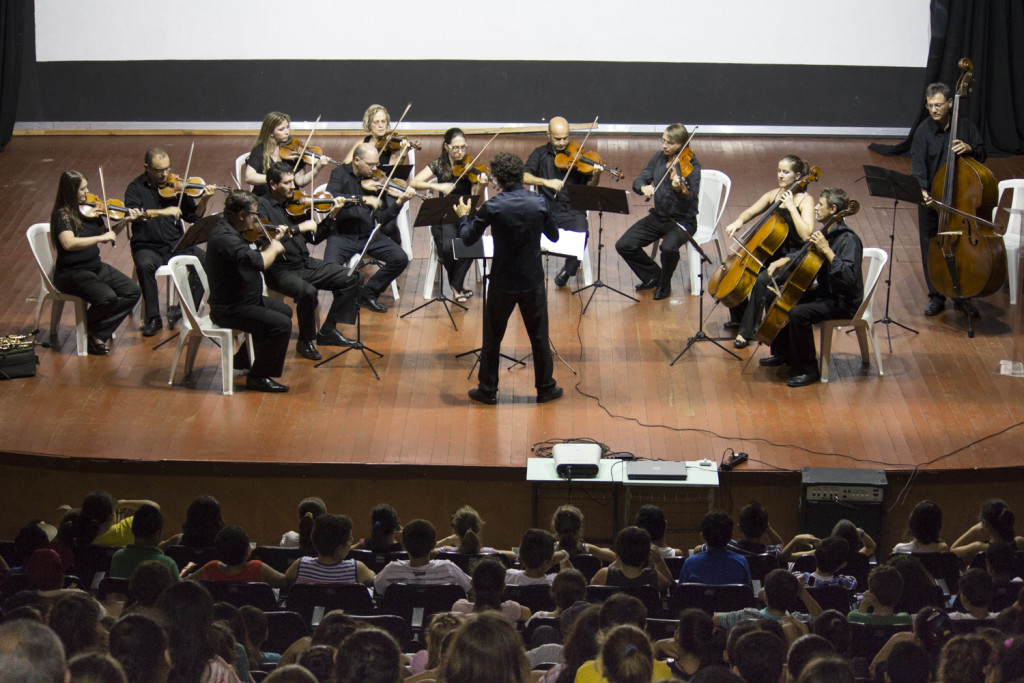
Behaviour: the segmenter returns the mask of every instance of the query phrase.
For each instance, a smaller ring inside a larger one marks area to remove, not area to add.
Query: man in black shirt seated
[[[454,209],[460,217],[460,236],[467,245],[475,244],[489,225],[494,239],[494,250],[484,323],[482,349],[480,353],[479,386],[469,391],[470,399],[489,405],[497,404],[498,376],[500,345],[513,309],[518,306],[532,346],[538,404],[557,399],[564,393],[553,378],[553,363],[548,334],[548,319],[540,245],[541,232],[554,242],[559,234],[552,212],[545,198],[522,187],[524,164],[516,155],[503,152],[495,155],[491,162],[492,175],[503,191],[483,204],[471,220],[468,216],[471,206],[463,197]]]
[[[321,240],[334,224],[334,217],[347,202],[339,196],[328,215],[319,225],[311,218],[301,220],[287,212],[286,205],[293,196],[295,189],[293,167],[284,161],[271,165],[266,174],[269,192],[258,200],[259,217],[277,226],[285,226],[290,232],[280,239],[286,251],[266,270],[265,277],[268,288],[294,298],[298,322],[297,352],[309,360],[321,360],[321,355],[315,345],[352,346],[355,342],[341,334],[336,327],[337,323],[354,324],[356,320],[356,297],[362,276],[344,266],[311,257],[306,244]],[[318,333],[315,328],[315,316],[319,290],[333,291],[333,303]]]
[[[132,225],[130,242],[137,275],[145,303],[143,337],[154,336],[163,326],[160,314],[159,298],[156,280],[156,270],[167,263],[174,253],[174,248],[184,234],[182,220],[193,223],[205,214],[209,198],[216,192],[216,186],[210,185],[205,187],[198,203],[187,195],[181,198],[180,205],[178,195],[164,197],[159,194],[160,186],[167,182],[171,167],[169,156],[161,147],[147,149],[144,162],[144,173],[133,180],[125,190],[125,206],[142,210],[142,214]],[[181,318],[180,306],[174,305],[167,309],[168,325],[172,330]],[[199,278],[190,272],[190,283],[194,300],[198,302],[202,294]],[[205,269],[205,256],[203,251],[195,246],[176,253],[196,255]]]
[[[209,303],[211,320],[218,326],[250,332],[252,336],[255,354],[246,383],[248,389],[269,392],[287,392],[288,387],[271,379],[282,374],[291,332],[291,310],[287,305],[262,295],[263,287],[261,273],[267,270],[286,249],[275,236],[260,250],[253,250],[240,233],[259,228],[256,197],[248,191],[231,190],[226,200],[222,218],[212,232],[208,242],[207,270],[210,287]]]

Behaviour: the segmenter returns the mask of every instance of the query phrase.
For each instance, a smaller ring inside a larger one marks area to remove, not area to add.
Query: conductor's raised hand
[[[471,208],[470,204],[464,196],[460,196],[458,204],[454,205],[453,209],[457,215],[461,218],[467,216],[470,212]]]

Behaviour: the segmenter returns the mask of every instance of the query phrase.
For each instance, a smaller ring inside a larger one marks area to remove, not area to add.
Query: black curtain
[[[26,15],[32,12],[33,5],[31,0],[14,0],[7,2],[0,2],[0,152],[11,138],[16,116],[23,61]]]
[[[1024,33],[1024,3],[1019,0],[931,0],[931,40],[924,80],[921,87],[920,105],[914,117],[910,137],[895,146],[873,144],[869,146],[874,151],[889,155],[909,154],[913,131],[926,115],[923,107],[925,85],[939,80],[954,88],[961,72],[957,64],[962,57],[969,57],[973,63],[974,78],[970,93],[961,100],[961,115],[969,118],[979,127],[989,154],[1000,156],[1024,153],[1024,45],[1020,40]]]

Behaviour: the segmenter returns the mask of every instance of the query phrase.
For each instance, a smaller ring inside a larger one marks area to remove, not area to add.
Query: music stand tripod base
[[[566,190],[569,196],[572,208],[583,211],[590,210],[598,210],[598,249],[596,278],[592,284],[574,290],[572,294],[579,294],[588,289],[592,290],[580,314],[585,314],[599,288],[605,288],[637,303],[640,300],[603,282],[601,276],[602,272],[603,232],[603,215],[605,211],[614,213],[629,214],[629,209],[625,191],[617,189],[582,185],[568,185]]]
[[[699,255],[701,260],[698,275],[700,285],[699,298],[699,324],[698,331],[692,336],[688,338],[687,346],[669,363],[671,368],[696,342],[710,342],[741,362],[741,357],[718,342],[727,340],[727,338],[711,338],[703,331],[704,319],[703,311],[704,283],[704,263],[710,263],[708,256],[687,230],[683,229],[682,232],[690,244]]]
[[[357,309],[356,319],[357,333],[354,345],[349,346],[321,361],[315,364],[313,367],[318,368],[351,351],[356,350],[360,352],[377,380],[381,379],[377,372],[368,352],[374,354],[380,358],[383,358],[383,354],[362,343],[361,338],[361,311]]]

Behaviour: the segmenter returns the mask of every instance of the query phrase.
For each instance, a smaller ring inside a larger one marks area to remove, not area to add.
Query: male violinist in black
[[[326,261],[347,265],[348,258],[362,251],[376,223],[386,224],[397,216],[403,204],[416,194],[410,187],[393,203],[383,201],[373,194],[364,195],[362,181],[370,179],[378,165],[378,152],[372,144],[360,143],[355,147],[351,163],[339,165],[332,172],[326,189],[336,197],[363,197],[362,202],[348,204],[337,213],[335,220],[335,227],[328,236],[324,256]],[[382,313],[388,310],[377,298],[407,267],[409,259],[399,244],[379,231],[365,251],[384,264],[364,285],[359,298],[359,305],[372,311]]]
[[[566,170],[556,168],[555,159],[558,154],[566,154],[570,141],[570,128],[566,119],[560,116],[551,119],[548,126],[549,142],[533,150],[525,164],[523,184],[538,186],[540,191],[548,200],[557,226],[567,231],[588,233],[588,224],[586,212],[572,208],[565,185],[584,185],[597,186],[600,180],[601,170],[595,168],[591,174],[585,174],[573,168],[566,177]],[[574,257],[567,257],[563,266],[554,279],[556,286],[563,287],[577,272],[581,261]]]
[[[159,296],[156,280],[156,270],[167,263],[174,253],[174,248],[184,234],[182,220],[193,223],[205,214],[209,198],[216,192],[216,186],[209,185],[205,187],[198,203],[187,195],[181,198],[180,207],[178,194],[164,197],[159,194],[159,188],[168,181],[171,165],[167,152],[158,147],[147,150],[144,162],[144,173],[133,180],[125,190],[125,206],[142,210],[142,215],[133,222],[130,242],[132,254],[145,305],[142,334],[146,337],[154,336],[163,326],[160,314]],[[168,326],[173,329],[181,317],[180,306],[172,306],[167,309]],[[199,301],[203,292],[198,277],[190,272],[190,283],[195,301]],[[177,253],[196,255],[205,270],[205,256],[203,251],[195,246]]]
[[[695,155],[691,160],[692,171],[685,177],[669,167],[681,150],[689,136],[684,124],[677,123],[669,125],[662,136],[661,150],[655,154],[633,184],[634,192],[654,201],[649,214],[629,228],[616,243],[616,250],[641,281],[635,290],[655,289],[653,299],[659,300],[671,297],[671,279],[680,259],[679,250],[687,241],[683,234],[684,229],[691,237],[697,230],[696,216],[698,212],[701,166]],[[648,256],[644,248],[660,238],[661,268]]]
[[[772,345],[773,355],[760,359],[759,364],[766,367],[790,366],[792,372],[786,384],[791,387],[805,386],[819,382],[820,377],[813,335],[812,325],[826,320],[852,318],[863,300],[862,254],[863,250],[861,239],[844,222],[840,221],[830,227],[827,236],[818,229],[812,233],[805,248],[816,251],[824,260],[817,276],[817,285],[806,292],[798,304],[791,309],[787,323],[780,331]],[[823,224],[837,213],[848,208],[850,199],[844,190],[837,188],[824,188],[815,209],[815,218]],[[770,280],[758,277],[751,294],[751,307],[766,298],[763,289]],[[766,270],[773,277],[792,261],[790,257],[784,257],[771,263]]]
[[[305,358],[316,361],[322,358],[315,345],[351,346],[356,342],[345,337],[336,327],[337,323],[352,324],[356,322],[357,292],[362,279],[359,273],[333,262],[323,261],[310,256],[307,243],[315,243],[324,237],[334,223],[334,217],[346,203],[342,197],[336,199],[333,208],[319,225],[311,218],[301,219],[293,216],[284,208],[295,192],[294,175],[291,165],[285,162],[276,162],[267,171],[268,194],[258,198],[258,216],[274,225],[288,227],[288,233],[280,238],[284,248],[283,255],[267,268],[265,275],[268,288],[294,298],[298,322],[297,352]],[[333,302],[319,331],[316,330],[315,319],[319,290],[333,291]]]
[[[952,92],[948,85],[939,82],[928,85],[925,92],[926,106],[929,117],[921,121],[913,134],[911,150],[912,158],[912,174],[920,184],[924,201],[928,202],[932,199],[930,191],[933,180],[938,171],[944,164],[950,144],[950,130],[953,102]],[[928,291],[929,302],[923,311],[925,316],[936,316],[945,309],[945,297],[934,288],[928,272],[928,255],[930,242],[938,234],[938,212],[927,205],[919,205],[918,213],[920,245],[925,279]],[[983,163],[987,157],[983,139],[976,126],[962,116],[959,121],[959,139],[953,139],[952,148],[957,155],[968,155]],[[973,317],[978,315],[977,309],[967,300],[954,301],[955,308]]]
[[[210,287],[209,303],[211,320],[218,326],[250,332],[252,336],[255,354],[246,383],[247,389],[266,392],[286,392],[289,388],[271,378],[281,376],[290,339],[292,310],[287,305],[263,295],[263,280],[261,276],[284,252],[285,248],[275,235],[259,250],[254,250],[241,234],[259,228],[257,198],[249,191],[231,190],[226,199],[222,217],[208,239],[207,270]],[[236,364],[240,356],[247,357],[243,352],[236,354]]]

